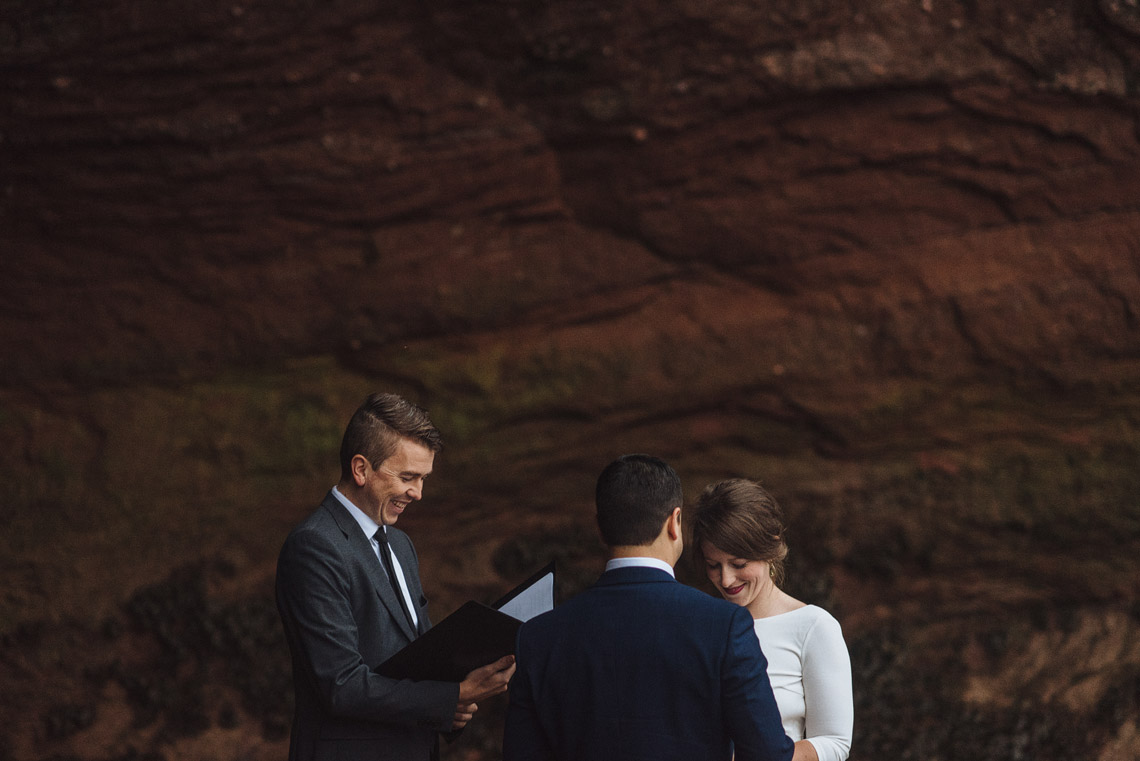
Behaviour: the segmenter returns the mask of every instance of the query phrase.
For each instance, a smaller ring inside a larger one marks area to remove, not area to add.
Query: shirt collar
[[[336,486],[332,486],[331,492],[336,499],[345,507],[360,526],[365,535],[371,540],[380,526],[369,516],[361,510],[339,491]]]
[[[664,561],[656,558],[648,557],[625,557],[610,559],[607,563],[605,569],[607,571],[623,568],[634,567],[648,567],[658,569],[666,572],[675,578],[674,568]]]

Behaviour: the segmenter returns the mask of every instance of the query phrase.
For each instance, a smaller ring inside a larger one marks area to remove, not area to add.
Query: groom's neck
[[[632,545],[614,546],[609,548],[609,559],[640,557],[654,558],[663,561],[672,567],[677,563],[677,558],[672,548],[667,546],[662,546],[658,543],[647,545]]]

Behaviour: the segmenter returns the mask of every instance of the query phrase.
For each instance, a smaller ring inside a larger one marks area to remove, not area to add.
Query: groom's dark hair
[[[683,499],[680,480],[675,470],[661,459],[643,454],[631,454],[620,457],[606,467],[598,478],[595,497],[597,522],[603,540],[607,546],[640,546],[652,543],[659,535],[665,520],[675,508],[681,506]]]

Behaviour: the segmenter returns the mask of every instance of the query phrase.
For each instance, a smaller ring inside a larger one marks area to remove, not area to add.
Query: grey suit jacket
[[[405,532],[389,527],[388,540],[402,567],[420,621],[417,632],[408,621],[367,537],[347,509],[330,492],[319,507],[288,535],[278,559],[275,595],[292,657],[295,704],[289,761],[427,761],[436,749],[437,733],[450,731],[459,695],[458,683],[397,681],[380,676],[372,670],[431,626],[422,589],[415,550]]]

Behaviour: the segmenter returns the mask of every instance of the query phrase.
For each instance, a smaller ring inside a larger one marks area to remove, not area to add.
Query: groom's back
[[[731,758],[731,740],[737,741],[737,760],[791,758],[778,751],[785,741],[767,679],[766,666],[745,610],[675,582],[666,572],[648,568],[625,568],[607,572],[594,587],[556,609],[522,626],[518,644],[518,670],[511,684],[511,706],[504,749],[506,759],[556,758],[576,761],[650,758],[656,761]],[[756,699],[767,691],[767,702]]]

